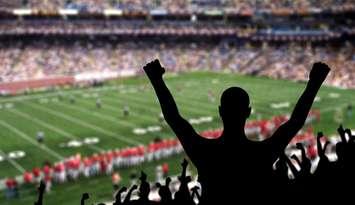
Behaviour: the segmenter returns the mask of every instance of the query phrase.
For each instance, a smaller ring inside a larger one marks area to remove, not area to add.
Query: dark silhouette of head
[[[243,129],[246,119],[250,116],[251,110],[249,96],[247,92],[243,89],[239,87],[230,87],[224,91],[221,97],[219,109],[219,113],[222,119],[225,128],[229,126],[243,126]]]
[[[148,197],[150,192],[150,186],[148,182],[147,181],[147,176],[142,170],[141,175],[141,177],[139,178],[141,182],[141,184],[139,188],[139,194],[140,200],[148,201]]]

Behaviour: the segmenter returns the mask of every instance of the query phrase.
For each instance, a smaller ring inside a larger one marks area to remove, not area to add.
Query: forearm
[[[150,80],[152,84],[158,98],[162,111],[163,114],[167,122],[169,123],[170,119],[180,116],[179,115],[178,109],[173,97],[165,83],[162,77],[157,79],[152,79]]]
[[[290,118],[291,121],[293,121],[299,125],[302,126],[306,120],[311,107],[319,89],[320,89],[321,85],[322,84],[318,84],[311,82],[313,81],[309,81],[303,93],[299,99],[294,109]]]
[[[37,205],[42,205],[43,203],[43,193],[40,193],[37,203]]]

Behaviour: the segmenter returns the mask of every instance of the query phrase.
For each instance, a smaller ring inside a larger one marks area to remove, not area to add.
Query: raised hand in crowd
[[[191,180],[191,176],[186,176],[186,172],[188,164],[188,160],[184,159],[181,165],[182,165],[182,172],[178,179],[180,182],[180,186],[178,190],[175,194],[175,198],[174,199],[176,204],[186,204],[186,205],[190,204],[194,204],[194,203],[191,196],[190,191],[188,187],[188,184]]]
[[[160,203],[163,204],[171,204],[173,199],[172,200],[172,195],[171,191],[169,187],[171,180],[171,178],[167,176],[164,187],[163,185],[162,185],[158,182],[156,183],[156,187],[160,188],[159,189],[158,193],[161,199]]]
[[[149,63],[145,66],[143,68],[149,79],[154,82],[156,80],[160,79],[163,75],[165,73],[165,69],[161,66],[159,60],[155,60]]]
[[[83,193],[81,199],[81,205],[85,205],[85,201],[89,199],[89,194],[87,193]]]
[[[39,193],[37,202],[33,203],[36,205],[42,205],[43,203],[43,197],[46,187],[45,183],[42,179],[40,182],[39,188],[38,186],[38,191]]]
[[[118,190],[115,196],[115,203],[114,201],[113,205],[118,205],[122,204],[122,193],[127,191],[127,188],[126,187],[122,187],[122,188]]]
[[[329,169],[330,163],[329,159],[326,155],[325,153],[328,145],[329,145],[329,141],[326,141],[323,147],[321,140],[324,136],[322,132],[318,132],[317,135],[317,150],[319,158],[318,166],[316,171],[317,175],[319,172],[324,172],[324,171]]]
[[[299,159],[296,155],[292,155],[291,158],[295,160],[298,164],[300,168],[301,168],[299,172],[297,172],[297,176],[296,176],[298,179],[303,178],[308,178],[311,174],[311,169],[312,165],[311,160],[307,157],[305,148],[302,143],[297,143],[296,146],[301,152],[301,162]]]
[[[137,185],[133,185],[129,190],[124,200],[123,204],[129,204],[131,201],[131,196],[133,192],[134,191],[139,187]]]
[[[199,191],[200,187],[199,186],[195,186],[191,189],[192,195],[192,199],[197,199],[197,201],[200,201],[201,199],[201,195],[200,197]]]

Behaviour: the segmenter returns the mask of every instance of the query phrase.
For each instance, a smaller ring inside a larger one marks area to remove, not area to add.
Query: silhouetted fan
[[[123,204],[122,201],[122,193],[127,191],[127,188],[125,187],[123,187],[119,190],[118,190],[115,196],[115,203],[114,201],[113,205],[118,205]]]
[[[247,119],[251,113],[250,100],[247,92],[239,87],[231,87],[225,90],[221,97],[219,109],[219,113],[223,123],[223,131],[221,136],[217,139],[210,140],[201,137],[185,119],[180,114],[176,104],[170,92],[163,79],[163,75],[165,71],[157,59],[143,67],[153,86],[161,106],[162,112],[166,121],[175,133],[183,146],[186,153],[197,168],[202,189],[201,203],[211,204],[212,203],[227,203],[236,200],[254,202],[269,200],[275,200],[270,184],[272,184],[272,165],[279,156],[283,154],[285,148],[291,140],[303,126],[317,93],[330,70],[326,64],[320,63],[315,63],[309,75],[309,81],[303,93],[297,103],[291,115],[289,120],[280,126],[271,137],[263,141],[258,142],[247,139],[244,128]]]
[[[198,191],[200,188],[198,186],[194,186],[191,190],[192,194],[192,199],[196,198],[199,202],[201,200],[200,195]]]
[[[191,182],[191,178],[190,176],[186,176],[186,172],[188,164],[187,160],[185,159],[184,159],[181,165],[182,165],[182,172],[178,179],[180,181],[180,185],[179,190],[175,193],[175,197],[174,200],[176,204],[184,204],[188,205],[190,204],[194,204],[193,199],[192,201],[192,196],[190,195],[190,191],[188,187],[188,183]]]
[[[37,202],[34,203],[34,205],[42,205],[43,203],[43,198],[44,192],[46,188],[45,182],[42,180],[41,179],[40,184],[38,188],[38,191],[39,193]]]
[[[134,190],[135,190],[139,187],[137,185],[133,185],[129,190],[126,196],[123,204],[129,204],[130,201],[131,203],[131,196]]]
[[[81,205],[85,205],[85,201],[89,199],[89,194],[88,193],[84,193],[83,195],[82,193],[81,204]]]
[[[161,199],[161,204],[171,204],[173,200],[171,191],[169,187],[171,180],[171,178],[167,176],[164,187],[163,185],[161,185],[158,181],[155,186],[159,188],[159,192],[158,192]]]

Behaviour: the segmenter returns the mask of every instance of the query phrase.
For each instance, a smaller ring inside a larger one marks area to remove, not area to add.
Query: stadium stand
[[[0,82],[4,83],[37,79],[51,78],[61,76],[75,77],[80,74],[94,72],[119,72],[123,70],[129,70],[139,74],[139,67],[153,57],[160,59],[169,70],[176,72],[188,71],[192,69],[201,70],[212,70],[217,71],[228,70],[238,73],[271,77],[277,79],[287,79],[302,81],[306,79],[306,74],[309,69],[311,62],[321,60],[326,62],[333,67],[335,71],[328,79],[327,84],[342,87],[355,87],[354,67],[355,63],[353,43],[329,44],[324,46],[320,45],[284,43],[280,45],[270,44],[264,47],[260,44],[252,45],[246,43],[241,45],[231,42],[206,43],[198,42],[191,43],[183,42],[177,44],[166,42],[149,42],[145,41],[137,42],[114,42],[107,40],[94,39],[94,40],[73,42],[53,41],[22,42],[18,40],[16,43],[3,45],[0,51],[2,62],[0,71],[1,75]],[[9,87],[5,84],[3,88]],[[3,93],[7,90],[2,89]]]
[[[251,1],[243,0],[195,0],[191,1],[187,0],[171,0],[159,1],[150,0],[146,1],[142,0],[86,0],[88,1],[80,0],[68,0],[64,1],[54,0],[49,1],[33,0],[18,1],[18,0],[13,3],[7,3],[6,6],[21,8],[30,8],[47,12],[62,8],[83,10],[84,12],[95,13],[100,12],[106,9],[119,9],[127,11],[134,11],[138,12],[147,11],[154,9],[157,9],[174,13],[201,11],[217,9],[224,9],[230,11],[255,10],[278,10],[283,13],[288,12],[291,10],[324,9],[328,9],[334,7],[340,8],[343,7],[353,7],[354,5],[351,0],[329,0],[320,2],[316,1],[304,0],[300,1],[284,0],[272,1],[274,0],[259,1],[255,0]]]

